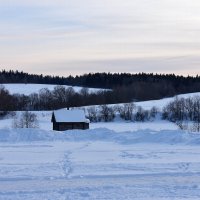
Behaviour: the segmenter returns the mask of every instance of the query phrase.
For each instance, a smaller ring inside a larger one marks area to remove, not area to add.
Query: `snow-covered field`
[[[142,200],[200,200],[200,135],[181,131],[178,128],[175,124],[163,120],[157,119],[151,122],[138,123],[134,122],[126,122],[117,118],[114,122],[106,123],[94,123],[90,124],[90,130],[80,131],[75,130],[62,132],[54,132],[50,121],[51,117],[51,111],[36,112],[38,117],[40,129],[12,129],[12,117],[0,120],[0,200],[75,200],[104,200],[111,199],[124,200],[131,199]],[[141,105],[145,109],[149,109],[155,105],[161,109],[171,99],[164,99],[158,101],[138,102],[137,105]],[[184,96],[193,96],[198,94],[189,94]]]
[[[0,131],[0,199],[3,200],[13,199],[17,200],[26,199],[53,199],[51,200],[76,199],[136,199],[140,200],[187,199],[200,199],[200,136],[186,133],[179,131],[144,131],[117,133],[106,129],[97,129],[86,131],[70,131],[62,133],[38,130],[10,130],[6,129]]]
[[[11,94],[20,93],[18,94],[30,95],[32,93],[38,93],[41,89],[46,88],[47,88],[51,91],[53,90],[56,85],[42,84],[2,84],[2,86],[4,86]],[[89,92],[96,92],[100,90],[104,90],[102,89],[92,88],[88,88],[89,90]],[[73,89],[77,92],[78,92],[83,88],[81,87],[73,86]],[[66,88],[71,87],[71,86],[62,85]]]

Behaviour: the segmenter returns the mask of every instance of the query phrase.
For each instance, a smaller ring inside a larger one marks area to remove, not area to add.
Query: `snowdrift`
[[[48,131],[43,130],[39,129],[0,129],[0,142],[24,142],[47,141],[104,141],[120,143],[129,145],[133,144],[142,143],[155,143],[175,144],[200,145],[200,135],[186,132],[182,131],[168,131],[170,130],[163,131],[141,130],[142,131],[129,132],[117,133],[108,129],[102,128],[97,129],[89,130],[75,130],[62,132]]]

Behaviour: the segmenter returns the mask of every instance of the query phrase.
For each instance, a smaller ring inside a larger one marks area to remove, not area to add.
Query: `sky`
[[[200,0],[40,0],[0,0],[0,69],[25,71],[31,73],[67,76],[92,72],[121,72],[136,73],[140,72],[153,73],[173,73],[186,76],[200,74]]]

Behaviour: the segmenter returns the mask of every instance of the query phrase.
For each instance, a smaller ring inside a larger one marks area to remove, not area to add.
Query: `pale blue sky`
[[[187,75],[193,75],[200,74],[200,0],[83,0],[44,0],[38,1],[34,0],[0,0],[0,51],[1,69],[17,69],[32,73],[54,74],[59,75],[80,74],[90,72],[134,72],[173,73]]]

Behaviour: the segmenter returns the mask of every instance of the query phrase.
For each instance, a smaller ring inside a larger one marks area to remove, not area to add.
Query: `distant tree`
[[[15,98],[11,95],[10,95],[9,91],[7,89],[6,90],[4,86],[0,85],[0,111],[11,111],[15,109],[15,100],[14,102]]]
[[[133,115],[133,111],[135,108],[135,107],[134,103],[127,103],[123,104],[123,106],[119,107],[118,110],[120,114],[120,117],[126,120],[132,120]]]
[[[137,112],[135,113],[134,120],[137,121],[142,122],[146,120],[149,120],[149,112],[144,110],[140,105],[137,109]]]
[[[84,88],[84,87],[80,90],[80,94],[84,97],[85,97],[86,99],[89,94],[89,89],[88,88]]]
[[[37,117],[37,115],[33,113],[26,111],[24,112],[18,117],[17,114],[14,118],[13,123],[13,128],[37,128],[39,127]]]
[[[74,87],[68,87],[65,91],[65,96],[67,97],[66,101],[67,99],[67,107],[71,107],[76,106],[74,107],[78,106],[75,102],[74,96],[75,98],[76,94],[76,93],[74,89],[72,88]]]
[[[190,129],[188,121],[193,122],[192,132],[193,131],[200,131],[200,96],[195,96],[197,97],[181,98],[176,98],[165,106],[163,110],[163,119],[168,119],[168,120],[176,123],[180,129],[186,130]]]
[[[194,109],[194,105],[193,98],[189,97],[190,98],[186,98],[185,101],[185,115],[187,119],[192,121],[194,116],[193,117],[194,111],[193,113]]]
[[[153,118],[154,119],[158,113],[158,108],[154,106],[151,108],[149,115],[150,113],[150,118]]]
[[[195,98],[194,96],[194,124],[193,127],[194,125],[194,130],[197,130],[195,131],[200,132],[200,96],[196,96]]]
[[[98,115],[98,111],[96,107],[97,106],[91,106],[93,107],[89,107],[87,110],[87,114],[88,112],[87,117],[91,122],[97,122],[99,119]]]
[[[111,107],[106,106],[108,105],[101,105],[99,109],[100,111],[100,119],[103,121],[108,122],[113,120],[115,116],[114,109]]]
[[[33,93],[29,95],[29,110],[38,110],[39,108],[39,103],[38,105],[39,99],[39,95],[37,93]]]
[[[168,107],[166,106],[164,106],[162,110],[162,119],[165,120],[169,120],[169,114],[170,114],[168,110]]]
[[[185,101],[184,98],[181,98],[175,97],[173,101],[172,101],[168,104],[166,106],[163,110],[164,112],[164,114],[166,118],[167,119],[173,122],[175,122],[179,121],[181,123],[185,119],[187,118],[186,113]]]
[[[56,103],[56,107],[59,108],[67,107],[67,102],[68,98],[66,94],[66,90],[64,86],[56,86],[55,88],[54,86],[53,94],[53,98]]]
[[[56,105],[54,105],[53,92],[51,92],[48,88],[44,88],[40,90],[39,93],[38,98],[38,102],[40,109],[47,110],[54,109],[52,108]],[[31,95],[30,97],[31,99],[34,98],[34,100],[37,100],[37,98],[34,94],[33,98]]]
[[[142,73],[135,74],[125,73],[91,73],[73,77],[73,76],[64,77],[39,75],[10,70],[9,71],[3,70],[0,73],[0,83],[37,83],[44,84],[67,85],[73,85],[85,87],[90,87],[105,88],[112,89],[112,92],[109,92],[104,95],[104,104],[109,103],[110,100],[115,101],[115,103],[122,103],[129,102],[133,100],[143,100],[158,99],[185,93],[196,92],[200,92],[200,76],[193,77],[191,76],[185,77],[181,76],[177,76],[173,74],[156,74],[148,73],[150,74]]]

